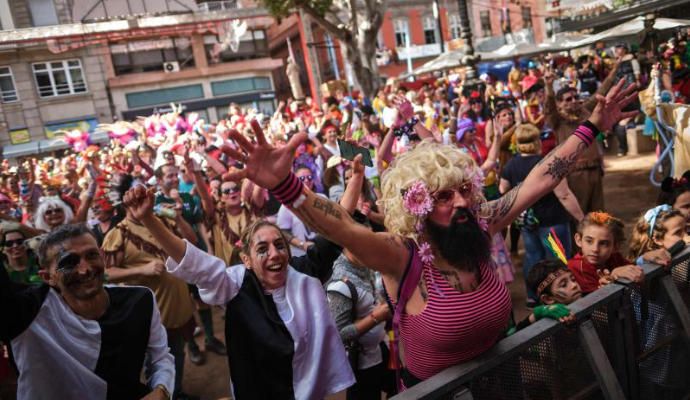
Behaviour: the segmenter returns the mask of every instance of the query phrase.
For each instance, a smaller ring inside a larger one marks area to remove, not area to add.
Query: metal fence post
[[[588,319],[578,326],[578,332],[584,351],[598,381],[602,392],[606,400],[625,400],[625,395],[621,387],[615,372],[612,368],[592,321]]]

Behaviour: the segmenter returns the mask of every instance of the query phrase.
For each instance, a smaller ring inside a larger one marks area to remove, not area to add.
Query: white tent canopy
[[[644,25],[645,17],[640,16],[609,29],[580,40],[573,42],[573,48],[586,46],[601,41],[609,41],[618,38],[622,38],[639,34],[645,30]],[[655,18],[654,29],[659,31],[677,28],[677,27],[690,26],[690,20],[665,18]]]
[[[497,61],[543,53],[565,51],[590,45],[600,41],[608,41],[618,38],[622,38],[638,34],[644,31],[644,17],[640,16],[595,35],[581,35],[570,37],[560,37],[553,41],[548,41],[538,44],[521,43],[504,45],[494,51],[478,53],[482,61]],[[460,50],[454,50],[442,54],[413,71],[413,75],[417,75],[460,66],[464,52]],[[655,30],[666,30],[690,25],[690,20],[665,18],[656,18],[654,26]]]

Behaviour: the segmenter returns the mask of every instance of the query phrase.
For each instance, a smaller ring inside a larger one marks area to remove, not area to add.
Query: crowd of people
[[[640,283],[643,263],[669,264],[669,249],[685,239],[690,220],[690,174],[664,181],[657,206],[642,214],[627,245],[622,222],[605,211],[603,148],[616,138],[620,155],[626,155],[626,129],[640,121],[638,90],[649,82],[651,72],[629,55],[628,45],[621,44],[606,58],[601,51],[572,60],[534,59],[522,71],[517,64],[504,83],[489,74],[481,87],[469,88],[456,73],[412,89],[399,81],[384,86],[372,100],[338,91],[319,103],[309,98],[280,102],[273,116],[231,105],[226,116],[213,125],[175,107],[171,113],[100,126],[111,138],[109,145],[94,145],[81,133],[65,135],[72,148],[60,157],[29,158],[0,166],[0,236],[4,267],[0,269],[0,336],[18,372],[17,398],[195,398],[182,389],[185,358],[200,366],[205,357],[194,338],[196,332],[204,333],[205,350],[227,357],[231,374],[228,386],[236,399],[290,398],[315,400],[346,389],[348,399],[375,399],[407,389],[450,366],[475,358],[507,335],[542,318],[573,321],[567,305],[609,283],[622,279]],[[513,260],[520,236],[524,244],[523,273],[531,315],[515,323],[508,286],[514,279]],[[672,88],[688,76],[676,72],[688,66],[687,53],[677,52],[662,72],[674,102],[683,102],[690,95]],[[214,305],[224,309],[224,340],[213,328]]]

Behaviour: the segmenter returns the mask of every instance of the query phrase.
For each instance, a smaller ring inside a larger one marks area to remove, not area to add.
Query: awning
[[[58,150],[66,149],[70,146],[60,138],[49,139],[34,141],[28,143],[13,145],[5,145],[2,150],[3,150],[2,155],[4,159],[10,159],[30,155],[36,155]],[[92,143],[104,143],[110,141],[106,132],[96,132],[91,134],[90,139]]]
[[[644,25],[645,17],[640,16],[609,29],[580,40],[574,41],[572,48],[583,47],[601,41],[610,41],[614,39],[627,37],[637,35],[644,31]],[[682,19],[660,18],[656,18],[653,28],[660,31],[686,26],[690,26],[690,20]]]

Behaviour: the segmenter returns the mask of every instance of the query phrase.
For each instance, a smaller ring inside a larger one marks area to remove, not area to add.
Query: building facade
[[[76,129],[94,131],[97,125],[120,119],[130,120],[169,110],[171,103],[181,104],[184,111],[197,112],[206,120],[213,122],[224,116],[230,103],[254,107],[266,113],[272,113],[275,107],[275,95],[272,71],[282,66],[282,61],[269,58],[266,29],[274,23],[265,10],[235,1],[198,2],[193,1],[135,0],[123,1],[49,0],[0,0],[0,12],[5,7],[11,10],[11,19],[2,13],[0,37],[0,141],[6,158],[42,153],[66,148],[58,131]],[[242,20],[246,25],[246,31],[232,44],[233,20]],[[106,139],[102,133],[91,136],[95,141]]]

